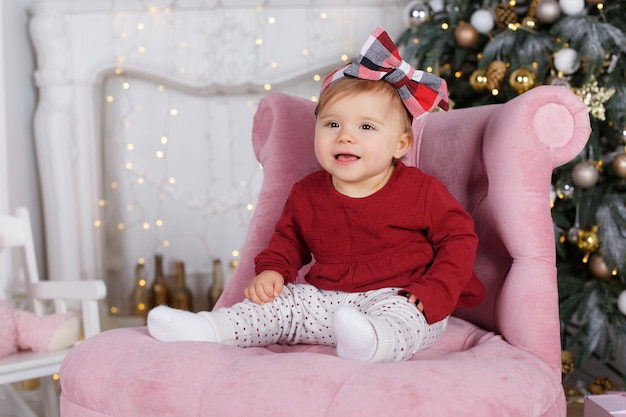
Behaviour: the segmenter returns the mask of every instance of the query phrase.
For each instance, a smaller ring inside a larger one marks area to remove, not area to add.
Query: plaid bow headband
[[[354,62],[336,70],[326,77],[322,85],[321,93],[334,82],[347,76],[370,80],[385,80],[396,88],[405,106],[415,119],[433,110],[437,107],[447,111],[449,109],[447,85],[445,80],[431,73],[414,69],[406,62],[400,56],[396,46],[389,36],[382,28],[378,27],[369,37],[362,49],[360,55]]]

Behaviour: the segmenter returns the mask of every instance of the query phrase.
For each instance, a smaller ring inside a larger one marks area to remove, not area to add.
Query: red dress
[[[282,274],[287,282],[294,282],[301,267],[309,263],[313,257],[315,261],[305,278],[307,282],[321,289],[351,292],[362,292],[385,287],[398,287],[417,296],[424,306],[424,311],[429,323],[435,323],[450,315],[456,306],[471,307],[480,303],[485,297],[485,289],[473,271],[473,267],[478,239],[475,233],[473,219],[438,180],[400,162],[385,186],[374,194],[363,198],[354,198],[343,195],[333,188],[331,175],[324,171],[318,171],[304,178],[293,186],[269,244],[255,259],[257,274],[265,270],[273,270]]]

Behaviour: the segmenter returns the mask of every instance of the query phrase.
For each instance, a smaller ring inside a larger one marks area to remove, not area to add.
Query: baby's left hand
[[[424,308],[424,307],[421,301],[418,301],[418,297],[415,295],[411,293],[406,293],[406,297],[407,296],[409,302],[413,304],[416,304],[417,309],[421,312],[423,312]],[[417,301],[417,305],[416,303]]]

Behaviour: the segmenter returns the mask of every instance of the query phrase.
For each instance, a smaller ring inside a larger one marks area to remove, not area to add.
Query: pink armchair
[[[390,416],[566,416],[566,406],[562,387],[554,237],[550,209],[549,193],[552,169],[571,160],[583,149],[590,131],[587,109],[577,97],[564,88],[543,86],[534,89],[505,104],[433,113],[415,126],[415,144],[406,161],[441,179],[474,217],[481,244],[474,269],[487,287],[488,299],[477,308],[456,311],[444,336],[433,348],[417,353],[410,362],[373,364],[336,358],[333,348],[301,345],[243,349],[202,342],[161,343],[149,337],[145,328],[114,329],[86,340],[71,352],[61,368],[61,404],[63,417],[144,416]],[[312,150],[313,102],[273,92],[262,100],[254,120],[253,143],[257,157],[264,167],[264,182],[239,265],[218,304],[224,307],[242,299],[242,289],[253,275],[252,257],[266,244],[292,183],[318,167]]]

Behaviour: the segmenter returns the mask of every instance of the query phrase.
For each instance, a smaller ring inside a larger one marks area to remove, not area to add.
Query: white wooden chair
[[[16,210],[15,216],[0,215],[0,233],[4,249],[18,250],[22,253],[23,265],[26,279],[28,299],[35,314],[44,315],[52,312],[61,313],[80,307],[78,313],[82,319],[82,329],[85,339],[100,332],[100,325],[97,301],[103,299],[106,294],[106,287],[103,281],[40,281],[38,271],[28,210],[22,206]],[[0,389],[13,404],[18,416],[36,417],[35,413],[16,391],[12,383],[40,377],[43,396],[43,407],[46,417],[59,416],[59,402],[55,384],[51,376],[59,371],[61,363],[70,349],[39,353],[27,351],[21,351],[0,359]]]

